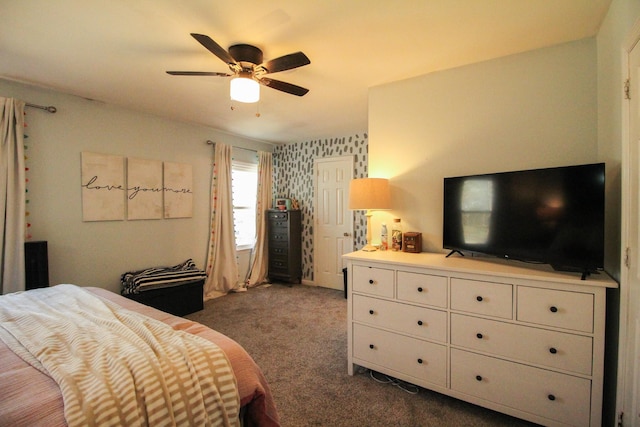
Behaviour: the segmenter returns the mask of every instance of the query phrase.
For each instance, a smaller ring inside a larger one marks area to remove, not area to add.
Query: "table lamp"
[[[354,210],[366,210],[367,224],[367,245],[361,249],[364,251],[373,251],[377,250],[371,243],[372,236],[371,223],[372,210],[382,210],[391,208],[390,193],[388,180],[383,178],[357,178],[350,181],[349,196],[349,209]]]

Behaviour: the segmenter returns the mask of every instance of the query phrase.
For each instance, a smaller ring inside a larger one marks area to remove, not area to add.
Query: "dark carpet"
[[[379,382],[371,378],[369,371],[361,369],[353,376],[347,375],[347,302],[342,291],[301,285],[288,286],[276,284],[251,289],[247,292],[231,294],[205,303],[204,310],[185,317],[206,325],[234,339],[246,349],[261,367],[270,385],[284,427],[322,426],[397,426],[410,427],[433,426],[534,426],[529,423],[418,387],[416,395],[404,390],[414,391],[415,387]]]

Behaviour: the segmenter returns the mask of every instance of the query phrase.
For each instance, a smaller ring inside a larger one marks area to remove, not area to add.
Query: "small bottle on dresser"
[[[381,223],[381,238],[380,251],[384,251],[388,249],[388,236],[387,227],[385,223]]]
[[[393,251],[398,251],[402,250],[402,235],[401,218],[395,218],[391,228],[392,246],[391,246]]]

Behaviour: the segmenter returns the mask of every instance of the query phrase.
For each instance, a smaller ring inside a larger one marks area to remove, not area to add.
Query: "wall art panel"
[[[163,215],[163,161],[127,158],[127,218],[131,220],[146,219],[162,219]]]
[[[193,176],[192,165],[172,162],[164,162],[164,218],[183,218],[192,217],[193,213]]]
[[[125,198],[126,194],[124,160],[122,156],[102,154],[89,152],[81,152],[81,177],[83,221],[96,221],[125,220]]]

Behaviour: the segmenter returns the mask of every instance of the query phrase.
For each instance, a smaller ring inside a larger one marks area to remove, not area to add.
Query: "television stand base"
[[[552,268],[556,271],[562,272],[566,272],[581,273],[581,280],[585,280],[592,274],[599,274],[598,271],[594,271],[583,269],[567,267],[563,267],[555,265],[551,265]]]
[[[461,251],[457,250],[452,250],[446,255],[446,259],[447,258],[454,254],[455,253],[457,253],[464,257],[465,256]]]

